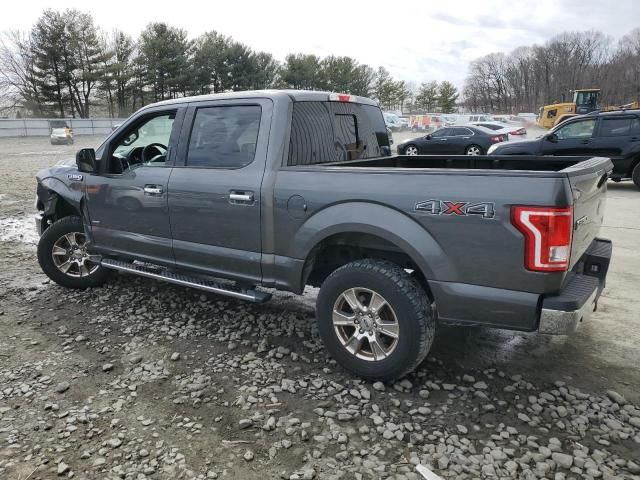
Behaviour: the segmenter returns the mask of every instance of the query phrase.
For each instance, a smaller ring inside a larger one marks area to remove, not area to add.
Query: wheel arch
[[[440,246],[427,230],[414,219],[405,213],[380,204],[361,202],[347,202],[327,208],[307,220],[301,227],[291,241],[292,250],[290,257],[304,259],[300,272],[299,278],[301,290],[310,279],[316,286],[333,270],[356,259],[373,258],[389,260],[405,268],[414,270],[419,281],[433,299],[428,283],[429,279],[440,279],[454,276],[453,268]]]
[[[70,216],[81,216],[82,194],[80,190],[73,190],[63,182],[53,177],[49,177],[41,181],[38,185],[36,207],[42,214],[43,219],[42,226],[43,231],[52,223],[62,218]]]
[[[639,166],[640,164],[640,152],[638,152],[635,156],[635,158],[631,161],[629,169],[627,173],[627,177],[631,178],[636,167],[640,168]]]

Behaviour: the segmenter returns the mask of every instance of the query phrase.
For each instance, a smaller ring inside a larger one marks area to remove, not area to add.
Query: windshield
[[[597,104],[597,96],[598,92],[589,92],[581,91],[576,93],[576,97],[575,102],[577,106],[586,106],[591,107],[595,109]]]

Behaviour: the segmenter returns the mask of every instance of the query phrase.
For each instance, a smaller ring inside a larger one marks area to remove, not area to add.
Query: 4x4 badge
[[[415,206],[415,210],[419,212],[435,215],[442,215],[463,216],[476,215],[486,219],[493,219],[495,216],[495,204],[492,202],[483,202],[475,203],[455,201],[431,200],[425,201],[418,201]]]

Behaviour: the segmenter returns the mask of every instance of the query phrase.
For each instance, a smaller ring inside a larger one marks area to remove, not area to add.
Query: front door
[[[176,266],[200,271],[206,274],[234,279],[254,284],[261,282],[261,184],[265,168],[272,104],[270,100],[260,99],[238,100],[191,103],[185,119],[180,141],[179,154],[169,182],[169,206]]]
[[[115,254],[161,264],[170,265],[174,264],[167,201],[167,189],[172,167],[170,146],[176,143],[179,133],[178,109],[168,110],[164,109],[142,114],[136,119],[105,147],[101,157],[99,174],[87,176],[85,188],[94,251],[106,254]]]
[[[450,141],[451,128],[441,128],[430,135],[426,145],[427,149],[427,153],[440,154],[450,154],[453,148]]]
[[[592,151],[593,135],[597,121],[595,117],[585,119],[569,121],[553,131],[556,135],[557,141],[554,142],[546,140],[543,142],[542,153],[546,155],[571,156],[591,155]]]

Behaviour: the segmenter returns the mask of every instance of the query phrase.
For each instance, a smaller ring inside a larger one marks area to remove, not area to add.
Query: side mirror
[[[94,148],[85,148],[80,150],[76,154],[76,164],[80,172],[91,173],[96,173],[96,156]]]
[[[552,143],[556,143],[558,142],[558,138],[557,134],[553,133],[550,133],[545,136],[546,140]]]
[[[432,139],[432,135],[430,134],[429,134],[425,136],[425,139],[430,140]]]

